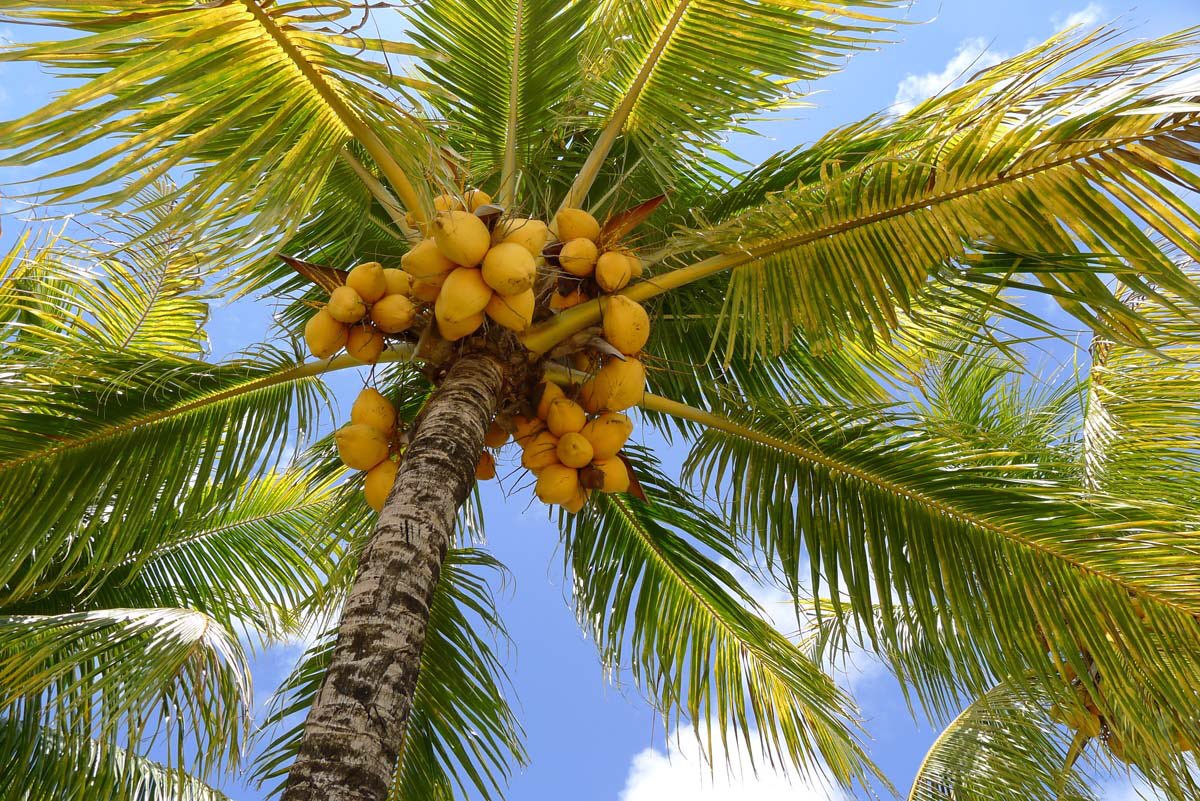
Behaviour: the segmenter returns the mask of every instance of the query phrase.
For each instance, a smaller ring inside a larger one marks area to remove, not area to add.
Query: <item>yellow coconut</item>
[[[522,466],[536,474],[549,465],[558,464],[557,447],[558,438],[547,430],[538,433],[526,442],[522,456]]]
[[[481,454],[475,470],[475,476],[477,480],[490,480],[495,478],[496,474],[495,462],[492,454],[484,450]]]
[[[410,295],[412,291],[412,277],[407,273],[402,270],[393,268],[388,268],[383,270],[386,286],[386,294],[391,295]]]
[[[624,360],[610,357],[592,379],[585,383],[581,390],[581,399],[588,412],[597,413],[607,411],[621,411],[640,404],[645,394],[645,367],[640,361],[630,358]]]
[[[482,313],[493,296],[493,289],[484,281],[480,270],[472,268],[459,267],[447,276],[435,304],[435,313],[439,321],[454,323],[466,320]]]
[[[576,370],[586,373],[592,372],[599,365],[596,363],[597,355],[593,351],[578,351],[571,355],[571,366]]]
[[[509,432],[499,425],[498,421],[493,421],[489,428],[485,434],[485,444],[487,447],[496,448],[503,446],[509,439]]]
[[[447,211],[438,214],[433,223],[433,232],[438,248],[444,256],[456,264],[467,267],[474,267],[482,261],[490,246],[491,236],[485,223],[473,214],[466,211]]]
[[[604,292],[611,293],[621,290],[628,284],[632,276],[630,261],[626,254],[618,251],[610,251],[599,255],[595,267],[595,278],[597,283]]]
[[[356,470],[369,470],[388,457],[388,441],[384,433],[371,425],[359,424],[349,424],[339,429],[335,434],[335,439],[340,458],[346,466]]]
[[[306,343],[310,351],[315,357],[323,359],[330,357],[346,345],[348,337],[348,327],[330,315],[327,309],[322,308],[313,315],[307,322],[304,329],[304,335]]]
[[[412,296],[418,300],[428,303],[434,302],[438,296],[448,274],[428,278],[414,279],[412,286]]]
[[[564,397],[556,399],[550,403],[546,418],[547,428],[555,435],[560,437],[569,432],[579,433],[586,423],[586,415],[584,409],[578,403]]]
[[[560,505],[563,509],[571,514],[576,514],[581,511],[588,497],[588,493],[583,487],[579,487],[572,499]]]
[[[368,387],[363,389],[358,395],[352,405],[350,415],[351,424],[362,425],[368,425],[380,431],[386,438],[390,439],[396,427],[397,414],[393,405],[376,389]]]
[[[371,318],[378,329],[385,333],[393,334],[406,330],[412,325],[415,315],[415,306],[409,298],[403,295],[387,295],[371,307]]]
[[[363,300],[354,289],[348,286],[339,286],[332,291],[326,307],[329,313],[334,319],[347,324],[356,323],[366,315],[367,307]]]
[[[542,381],[535,389],[533,396],[533,400],[536,405],[536,410],[537,416],[544,421],[548,415],[550,406],[555,400],[566,396],[560,386],[552,382],[546,381]]]
[[[584,302],[589,299],[586,295],[580,288],[564,296],[558,292],[553,293],[549,302],[549,309],[556,311],[561,311],[572,307]]]
[[[348,354],[359,361],[369,364],[373,364],[377,362],[386,345],[383,335],[377,328],[369,324],[353,325],[349,332],[346,348]]]
[[[491,248],[483,259],[482,276],[485,282],[497,292],[503,295],[517,295],[532,288],[536,277],[536,263],[533,256],[521,245],[514,243],[503,243]]]
[[[561,435],[556,449],[560,463],[572,468],[582,468],[591,462],[593,457],[593,449],[588,440],[581,433],[569,432]]]
[[[446,257],[438,248],[436,241],[431,238],[425,238],[402,256],[401,261],[402,270],[414,279],[426,279],[446,275],[456,267],[455,263]]]
[[[641,278],[645,272],[644,264],[641,258],[632,252],[625,251],[631,270],[631,276],[634,278]]]
[[[563,270],[575,276],[584,277],[592,274],[598,258],[598,249],[592,241],[582,238],[577,238],[567,241],[563,246],[559,255],[559,263]]]
[[[579,490],[578,471],[560,464],[552,464],[544,467],[538,475],[535,490],[537,497],[546,504],[564,504],[570,502]]]
[[[580,433],[587,438],[593,449],[595,459],[608,459],[614,457],[623,446],[632,432],[633,424],[629,417],[617,412],[607,412],[588,422]]]
[[[399,467],[399,463],[388,457],[367,472],[364,484],[364,495],[368,504],[377,512],[381,510],[394,484]]]
[[[624,354],[634,354],[640,352],[648,340],[650,332],[650,322],[647,312],[640,304],[623,295],[613,295],[601,300],[602,327],[604,338],[611,344]]]
[[[433,198],[434,213],[452,210],[462,210],[464,207],[460,198],[452,194],[441,194]],[[411,211],[406,214],[406,220],[409,225],[417,225],[416,218]],[[428,228],[427,222],[424,226],[419,226],[423,229]]]
[[[546,224],[540,220],[514,217],[499,221],[493,233],[493,242],[497,244],[506,243],[514,243],[522,246],[535,258],[541,255],[548,239],[548,230]]]
[[[437,318],[438,330],[443,339],[453,342],[464,338],[472,334],[481,327],[485,319],[485,315],[482,312],[464,319],[451,321]]]
[[[475,212],[480,207],[484,205],[491,204],[493,199],[489,194],[479,189],[471,189],[464,192],[464,201],[466,209],[471,212]]]
[[[520,415],[513,417],[511,421],[513,428],[513,437],[516,442],[524,447],[535,436],[545,430],[544,422],[536,417],[530,418]]]
[[[600,232],[600,226],[596,219],[585,210],[566,208],[558,212],[555,218],[558,239],[564,242],[581,237],[594,242],[598,240]]]
[[[382,266],[377,262],[365,262],[350,270],[346,279],[346,285],[354,289],[363,300],[368,304],[376,302],[387,293],[387,283]]]
[[[485,308],[485,313],[498,324],[517,332],[523,331],[531,324],[536,302],[533,289],[529,289],[524,292],[514,295],[506,296],[496,292]]]
[[[598,472],[600,480],[594,488],[606,493],[627,492],[630,485],[630,477],[625,463],[619,458],[595,459],[592,464],[593,469]]]

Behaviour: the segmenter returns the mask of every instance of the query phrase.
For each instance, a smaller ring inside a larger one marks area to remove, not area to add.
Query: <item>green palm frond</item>
[[[191,220],[220,222],[238,229],[231,242],[243,251],[257,237],[292,231],[312,205],[340,152],[352,138],[359,140],[404,192],[407,205],[415,206],[415,192],[396,160],[417,165],[428,150],[422,126],[393,103],[411,97],[413,88],[426,86],[361,53],[434,56],[408,44],[328,33],[323,24],[354,9],[349,0],[333,0],[320,15],[307,14],[304,5],[261,3],[257,0],[201,5],[177,0],[60,1],[33,4],[18,0],[0,1],[0,19],[13,24],[51,24],[76,31],[78,36],[7,48],[0,59],[39,62],[54,72],[83,81],[39,110],[0,126],[0,139],[10,151],[2,164],[27,165],[92,147],[95,154],[53,174],[59,183],[44,195],[52,203],[86,198],[111,207],[134,199],[140,190],[176,168],[191,171],[190,180],[163,199]]]
[[[89,801],[94,798],[109,801],[230,801],[225,795],[178,769],[170,768],[120,748],[108,746],[96,741],[64,737],[49,729],[31,730],[10,719],[2,719],[0,725],[0,779],[9,801]]]
[[[517,179],[533,153],[559,125],[558,115],[579,83],[581,71],[579,41],[586,22],[598,0],[469,0],[459,3],[414,3],[407,12],[412,23],[414,42],[448,57],[444,60],[423,62],[422,69],[431,81],[450,94],[429,99],[446,119],[449,142],[469,158],[468,169],[477,183],[484,183],[508,206],[505,196],[515,197]],[[501,172],[508,176],[509,186],[502,188]]]
[[[757,614],[751,596],[716,559],[742,564],[737,538],[698,502],[677,488],[638,452],[634,469],[650,501],[645,503],[625,495],[596,495],[586,511],[564,522],[565,552],[579,621],[598,643],[605,664],[630,671],[671,725],[682,718],[695,724],[704,751],[731,748],[730,736],[775,764],[804,771],[825,768],[841,783],[865,782],[874,771],[855,734],[851,702],[805,654]]]
[[[489,638],[508,639],[483,573],[504,569],[490,556],[475,549],[452,549],[448,554],[434,594],[421,667],[406,736],[390,798],[399,801],[456,798],[459,791],[488,800],[499,798],[512,768],[526,764],[522,731],[504,697],[508,678]],[[260,787],[284,777],[298,747],[303,725],[296,718],[306,713],[321,685],[334,640],[332,630],[306,653],[298,666],[279,688],[264,727],[264,733],[282,725],[290,727],[275,736],[257,758],[251,774]]]
[[[884,656],[902,646],[901,628],[953,629],[956,646],[946,652],[953,670],[945,679],[980,694],[1004,677],[1032,675],[1051,694],[1062,692],[1061,666],[1082,675],[1096,665],[1103,687],[1086,687],[1133,753],[1183,782],[1172,732],[1191,738],[1198,725],[1188,711],[1200,686],[1200,605],[1193,590],[1198,579],[1193,536],[1173,507],[1147,501],[1132,507],[1038,475],[1036,466],[1012,464],[1006,452],[978,452],[928,437],[918,421],[887,410],[835,413],[827,407],[760,410],[729,420],[702,413],[691,417],[710,426],[689,457],[689,472],[709,488],[725,487],[734,525],[755,532],[760,552],[797,593],[803,581],[854,613],[870,645]],[[690,414],[671,402],[650,398],[646,405],[669,413]]]
[[[801,93],[793,84],[825,76],[841,67],[847,55],[870,47],[876,34],[892,24],[880,14],[901,5],[893,0],[863,0],[859,2],[708,0],[650,0],[638,3],[602,2],[589,26],[584,44],[584,81],[580,98],[571,110],[581,128],[603,129],[563,205],[581,205],[617,136],[622,134],[636,146],[638,154],[656,164],[658,174],[669,176],[677,170],[676,160],[699,157],[719,145],[721,136],[747,120],[799,100]]]
[[[252,701],[248,668],[238,642],[210,617],[188,609],[112,609],[60,615],[0,617],[0,713],[23,727],[46,729],[72,741],[90,735],[113,748],[127,742],[166,748],[169,766],[187,765],[191,774],[203,778],[220,765],[236,766],[249,726],[249,708]]]
[[[978,304],[999,287],[1024,287],[1051,294],[1070,313],[1111,337],[1137,341],[1138,317],[1116,300],[1105,273],[1161,304],[1169,291],[1193,314],[1200,292],[1138,223],[1195,259],[1200,217],[1174,190],[1199,185],[1187,166],[1200,163],[1200,111],[1191,110],[1182,80],[1196,68],[1198,44],[1193,30],[1160,39],[1100,51],[1103,34],[1056,40],[983,72],[964,87],[933,99],[898,121],[884,117],[834,133],[815,145],[799,169],[786,157],[779,166],[795,179],[777,192],[763,194],[765,201],[698,235],[684,235],[675,247],[686,250],[699,245],[721,253],[626,292],[641,300],[718,272],[731,269],[722,322],[760,352],[780,350],[795,328],[836,341],[846,331],[870,339],[895,327],[931,288],[950,283],[976,286]],[[1034,282],[1016,281],[1030,273]]]

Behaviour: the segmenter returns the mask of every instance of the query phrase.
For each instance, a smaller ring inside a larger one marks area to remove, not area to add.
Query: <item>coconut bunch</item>
[[[386,336],[400,333],[412,326],[415,316],[415,307],[410,297],[412,289],[410,277],[399,269],[386,269],[376,262],[366,262],[355,267],[346,275],[345,284],[332,289],[327,302],[305,324],[304,335],[310,353],[319,358],[329,358],[344,348],[354,359],[373,365],[386,347]]]
[[[352,405],[349,423],[338,430],[334,436],[340,459],[348,468],[365,472],[364,493],[367,503],[378,512],[382,507],[395,481],[402,455],[403,441],[397,425],[397,413],[391,402],[375,389],[368,387],[361,391]]]
[[[567,208],[558,212],[555,219],[558,241],[546,249],[547,261],[561,272],[556,289],[550,300],[551,310],[564,310],[600,295],[618,292],[643,273],[642,260],[628,249],[607,246],[602,237],[602,228],[596,219],[584,210]]]
[[[547,239],[547,228],[541,221],[516,217],[501,219],[504,209],[490,204],[491,198],[481,190],[469,190],[461,200],[451,195],[440,195],[434,202],[436,212],[431,222],[420,227],[427,237],[413,247],[401,260],[401,267],[411,280],[413,296],[419,301],[432,304],[438,331],[449,342],[474,334],[488,318],[514,332],[524,331],[532,322],[536,303],[535,286],[538,273],[538,260]]]

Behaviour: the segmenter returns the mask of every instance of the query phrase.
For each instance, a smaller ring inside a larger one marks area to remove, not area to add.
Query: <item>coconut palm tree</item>
[[[882,113],[746,170],[722,148],[723,136],[800,98],[798,84],[821,78],[891,29],[899,2],[486,0],[404,5],[404,31],[386,38],[356,2],[0,1],[0,19],[65,28],[51,41],[13,46],[0,58],[38,62],[75,80],[48,106],[0,127],[9,165],[54,161],[56,182],[42,200],[172,212],[197,232],[181,244],[224,266],[219,287],[233,294],[264,290],[289,300],[278,319],[294,334],[358,262],[396,263],[432,233],[437,253],[468,272],[514,219],[546,219],[554,234],[636,254],[641,278],[620,289],[566,275],[590,246],[537,248],[535,307],[523,325],[488,323],[455,290],[394,334],[372,380],[401,411],[404,457],[375,527],[330,577],[346,597],[336,634],[296,681],[314,689],[305,725],[291,746],[285,799],[375,799],[446,793],[455,764],[483,789],[510,751],[513,726],[476,642],[437,601],[471,518],[464,513],[491,424],[522,430],[552,384],[602,412],[622,385],[646,424],[687,438],[693,449],[682,488],[661,475],[652,452],[625,450],[631,493],[573,493],[559,517],[578,615],[610,664],[628,667],[667,717],[695,720],[711,748],[749,740],[771,759],[804,769],[818,765],[846,786],[873,777],[848,700],[816,663],[766,623],[721,560],[765,570],[798,597],[805,585],[832,598],[880,653],[898,650],[920,631],[956,686],[980,691],[1008,679],[1060,697],[1069,667],[1131,758],[1191,787],[1174,739],[1200,737],[1194,706],[1200,635],[1190,516],[1174,495],[1129,498],[1012,462],[969,458],[944,437],[924,437],[891,409],[886,382],[921,342],[1003,338],[991,314],[1054,332],[1054,321],[1013,300],[1012,291],[1042,292],[1096,333],[1133,348],[1153,342],[1155,308],[1195,321],[1200,288],[1172,257],[1174,248],[1195,260],[1200,219],[1179,192],[1197,187],[1196,31],[1129,43],[1104,30],[1055,38],[898,117]],[[51,438],[25,423],[45,410],[17,405],[3,428],[19,431],[0,465],[0,496],[38,499],[3,507],[3,582],[21,582],[24,561],[98,538],[115,515],[125,530],[158,525],[168,510],[195,509],[204,485],[235,493],[293,427],[295,403],[327,373],[361,364],[347,354],[305,362],[265,350],[235,362],[126,370],[147,385],[98,417],[64,418]],[[618,354],[631,332],[614,322],[631,301],[653,312],[651,339]],[[437,707],[436,692],[456,683],[479,702]],[[493,733],[462,749],[454,720]],[[141,192],[169,173],[179,189],[146,201]],[[711,510],[695,493],[714,489],[723,503]],[[467,607],[480,593],[461,588],[450,600]],[[1136,310],[1119,300],[1129,290],[1146,299]],[[319,445],[312,472],[330,473]],[[77,378],[100,393],[104,379]]]

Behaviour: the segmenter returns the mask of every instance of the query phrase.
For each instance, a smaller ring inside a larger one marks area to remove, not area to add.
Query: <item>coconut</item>
[[[578,351],[571,355],[571,366],[576,370],[585,373],[591,373],[597,366],[596,362],[597,356],[594,352],[585,350]]]
[[[486,318],[482,312],[461,320],[445,320],[439,317],[437,321],[439,334],[446,340],[450,342],[462,339],[472,334],[480,328]]]
[[[616,292],[624,288],[629,282],[632,276],[630,261],[626,254],[618,251],[610,251],[599,255],[595,267],[595,279],[602,291],[609,293]]]
[[[447,211],[438,214],[433,221],[433,232],[438,248],[444,256],[456,264],[466,267],[474,267],[482,261],[490,246],[491,236],[485,223],[468,211]]]
[[[509,432],[499,425],[498,421],[493,421],[489,428],[485,434],[485,446],[493,448],[498,448],[504,445],[509,439]]]
[[[385,279],[387,295],[410,295],[412,291],[412,277],[407,273],[399,269],[391,268],[385,268],[383,274]]]
[[[354,289],[348,286],[339,286],[332,291],[326,308],[331,316],[337,321],[348,324],[358,322],[367,314],[367,307],[363,300]]]
[[[640,352],[647,342],[650,332],[650,321],[647,313],[642,305],[623,295],[613,295],[601,300],[601,308],[604,338],[617,349],[626,355]]]
[[[380,431],[385,437],[390,439],[396,427],[397,414],[392,404],[376,389],[368,387],[363,389],[358,395],[352,405],[350,415],[351,424],[362,425],[368,425]]]
[[[431,238],[426,238],[418,243],[401,257],[402,270],[414,279],[426,279],[447,274],[457,266],[439,250],[436,241]]]
[[[576,514],[581,511],[588,497],[588,493],[583,487],[579,487],[572,499],[560,505],[564,510],[572,514]]]
[[[492,298],[493,290],[484,280],[479,269],[459,267],[448,275],[437,298],[435,306],[435,314],[440,322],[460,322],[482,313]]]
[[[640,361],[631,358],[623,360],[610,357],[592,379],[585,383],[581,389],[581,399],[588,412],[597,413],[607,411],[621,411],[641,403],[645,393],[645,367]]]
[[[591,240],[583,238],[576,238],[568,241],[564,244],[559,254],[559,262],[562,269],[571,274],[580,277],[585,277],[592,274],[598,258],[598,250],[596,246]]]
[[[547,428],[555,435],[560,437],[569,432],[580,432],[586,423],[586,415],[584,409],[576,402],[564,397],[556,399],[549,404],[548,411],[546,418]]]
[[[557,384],[547,381],[542,381],[535,389],[533,396],[533,400],[536,405],[536,410],[537,416],[543,420],[547,418],[549,412],[550,404],[557,399],[565,397],[563,390]]]
[[[631,482],[628,470],[624,462],[619,458],[614,458],[604,459],[594,459],[590,468],[581,475],[581,481],[587,486],[607,493],[624,492],[628,491]]]
[[[522,456],[522,466],[536,474],[549,465],[558,465],[557,446],[558,438],[548,431],[541,431],[526,442]]]
[[[432,202],[435,213],[440,212],[454,210],[462,210],[464,207],[462,201],[456,196],[452,194],[441,194],[434,197]],[[406,220],[409,225],[417,225],[416,216],[410,211],[406,213]]]
[[[387,284],[382,266],[376,262],[365,262],[350,270],[346,279],[346,285],[355,290],[365,303],[374,303],[387,293]]]
[[[352,326],[349,332],[346,347],[348,354],[357,360],[369,364],[373,364],[377,362],[386,345],[383,335],[377,328],[369,324]]]
[[[581,209],[564,208],[557,213],[555,219],[557,234],[559,239],[563,242],[578,238],[586,239],[594,242],[598,240],[600,232],[600,225],[592,215]]]
[[[609,412],[600,415],[586,424],[580,433],[591,443],[596,460],[613,458],[621,449],[632,432],[634,423],[625,415],[617,412]]]
[[[389,458],[382,461],[367,472],[364,484],[364,495],[367,502],[376,512],[380,512],[394,484],[399,467],[399,463]]]
[[[564,504],[572,500],[579,489],[578,470],[559,464],[551,464],[543,468],[539,474],[535,487],[535,493],[540,500],[548,504]]]
[[[412,296],[418,300],[428,303],[434,302],[438,296],[448,274],[428,278],[414,279],[412,286]]]
[[[388,441],[384,433],[371,425],[361,424],[349,424],[339,429],[334,435],[340,458],[346,466],[356,470],[369,470],[388,457]]]
[[[534,292],[532,288],[522,293],[506,296],[496,292],[492,297],[485,309],[485,313],[498,324],[516,332],[523,332],[531,324],[536,302]]]
[[[496,474],[495,462],[492,453],[483,450],[477,463],[475,471],[475,476],[477,480],[490,480],[495,478]]]
[[[310,351],[315,357],[323,359],[330,357],[346,345],[348,337],[348,327],[334,318],[327,309],[322,308],[313,315],[307,322],[304,329],[304,335],[306,343]]]
[[[546,224],[540,220],[514,217],[500,221],[493,233],[493,242],[497,244],[506,243],[511,243],[520,245],[536,258],[541,255],[548,239],[548,230]]]
[[[520,415],[512,417],[513,437],[516,442],[524,447],[535,435],[545,430],[545,426],[543,421],[537,418],[530,418]]]
[[[498,293],[508,296],[520,294],[532,288],[537,274],[535,258],[521,245],[514,243],[502,243],[490,249],[484,258],[482,268],[482,276],[485,282]]]
[[[489,194],[479,189],[469,189],[464,194],[464,201],[466,209],[473,213],[480,207],[486,205],[491,204],[493,199]]]
[[[644,273],[644,264],[641,258],[632,252],[624,251],[630,264],[631,272],[631,276],[634,278],[641,278]]]
[[[569,432],[561,435],[556,449],[559,461],[566,466],[576,468],[582,468],[591,462],[593,457],[593,449],[588,440],[580,433]]]
[[[412,325],[415,315],[415,306],[409,298],[403,295],[387,295],[371,307],[371,319],[377,328],[383,332],[391,334],[402,332]]]
[[[581,289],[578,289],[566,295],[557,292],[553,293],[549,302],[549,309],[556,311],[561,311],[570,308],[586,301],[588,298]]]

